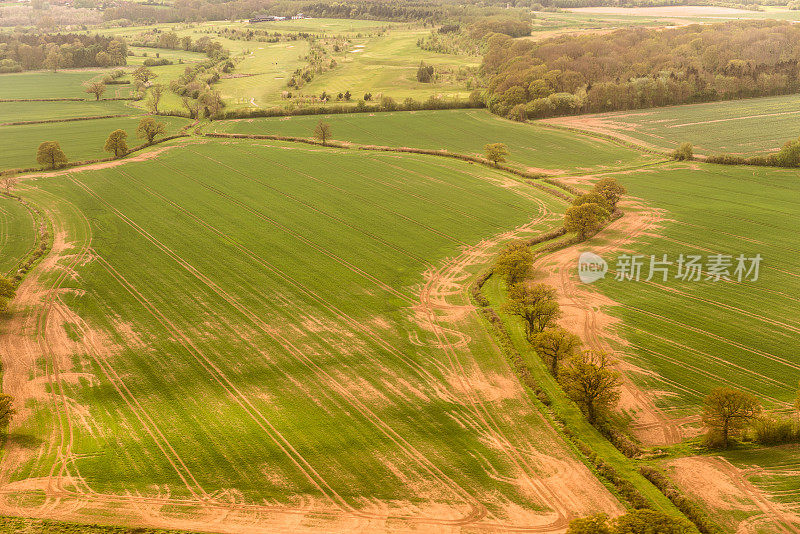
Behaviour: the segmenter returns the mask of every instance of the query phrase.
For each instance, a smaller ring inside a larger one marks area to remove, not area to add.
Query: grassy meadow
[[[36,244],[35,222],[32,214],[24,205],[17,201],[0,195],[0,276],[8,276],[13,274]]]
[[[655,156],[642,155],[633,150],[604,140],[545,127],[534,123],[522,124],[497,117],[484,110],[453,110],[380,113],[371,114],[361,113],[321,116],[300,116],[262,119],[246,119],[215,122],[208,127],[208,131],[251,134],[272,134],[303,137],[311,137],[316,124],[321,120],[330,123],[333,139],[361,144],[436,149],[483,156],[483,148],[486,143],[504,142],[509,148],[508,162],[523,168],[546,170],[553,173],[587,172],[620,167],[643,165],[659,160]]]

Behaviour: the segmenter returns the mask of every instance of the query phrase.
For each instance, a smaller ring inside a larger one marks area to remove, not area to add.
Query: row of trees
[[[13,32],[14,33],[0,33],[0,73],[39,69],[57,70],[63,68],[105,67],[126,64],[127,46],[124,41],[98,35],[70,34],[33,34]]]
[[[554,289],[543,283],[535,282],[532,278],[533,255],[527,243],[520,242],[508,245],[495,264],[494,273],[502,278],[509,289],[507,302],[504,306],[506,313],[522,318],[527,338],[544,362],[551,373],[560,383],[566,395],[578,405],[592,424],[598,423],[619,399],[620,375],[613,369],[612,360],[603,352],[591,350],[581,350],[581,341],[576,335],[559,326],[556,321],[562,316]]]
[[[519,120],[585,112],[596,112],[789,93],[800,91],[800,27],[783,22],[768,20],[728,22],[710,25],[695,25],[663,30],[638,27],[618,30],[612,33],[558,37],[537,43],[496,33],[488,37],[482,68],[487,80],[487,106],[495,113]]]
[[[68,162],[68,158],[57,141],[46,141],[39,145],[36,157],[38,163],[45,169],[57,169],[65,166]],[[166,125],[162,122],[158,122],[152,117],[145,117],[140,120],[136,130],[137,136],[143,139],[147,145],[153,144],[156,138],[166,133]],[[110,133],[105,142],[103,150],[112,154],[114,158],[121,158],[129,152],[127,141],[128,133],[122,129],[117,129]]]

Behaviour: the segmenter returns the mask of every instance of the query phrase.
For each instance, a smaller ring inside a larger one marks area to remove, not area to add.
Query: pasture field
[[[116,129],[124,129],[128,134],[128,146],[133,147],[144,142],[135,135],[141,116],[63,122],[7,126],[0,126],[0,144],[5,147],[0,153],[0,169],[37,167],[36,152],[39,144],[45,141],[58,141],[70,162],[107,157],[109,154],[103,151],[103,146],[108,135]],[[167,126],[167,136],[176,134],[184,126],[191,122],[187,119],[172,117],[156,117]]]
[[[56,235],[52,255],[22,287],[8,331],[17,332],[17,322],[35,321],[48,350],[24,350],[29,333],[3,336],[0,353],[16,355],[4,361],[3,390],[25,400],[5,449],[1,508],[82,520],[113,511],[117,523],[198,526],[236,533],[240,525],[290,525],[297,530],[355,530],[367,527],[417,528],[463,525],[492,529],[500,524],[560,528],[575,514],[622,511],[618,502],[575,456],[571,448],[540,415],[468,301],[467,285],[505,240],[549,229],[560,223],[563,202],[495,171],[454,160],[406,154],[347,151],[278,143],[194,140],[173,141],[152,150],[157,156],[26,180],[18,190],[49,213]]]
[[[300,116],[276,118],[231,120],[212,123],[210,130],[227,133],[272,134],[302,137],[311,137],[315,126],[321,120],[330,123],[334,139],[356,143],[389,146],[406,146],[429,149],[446,149],[454,152],[483,155],[483,146],[488,143],[503,142],[509,147],[508,162],[532,170],[546,170],[551,173],[584,172],[648,164],[657,160],[655,156],[641,155],[634,150],[599,139],[532,124],[523,124],[500,118],[483,110],[449,110],[381,113],[372,114],[362,113],[321,116]]]
[[[747,155],[761,154],[779,149],[786,141],[796,139],[800,134],[797,124],[800,95],[784,95],[782,96],[704,103],[643,110],[547,119],[546,122],[613,135],[639,144],[664,150],[672,150],[685,141],[692,143],[697,153],[707,155],[721,153],[729,153]]]
[[[7,276],[13,274],[36,243],[35,222],[31,212],[21,203],[2,195],[0,199],[0,276]]]

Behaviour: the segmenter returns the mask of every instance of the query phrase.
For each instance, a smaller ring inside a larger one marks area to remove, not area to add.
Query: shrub
[[[693,160],[693,146],[691,143],[685,142],[672,152],[671,157],[676,160],[681,161]]]

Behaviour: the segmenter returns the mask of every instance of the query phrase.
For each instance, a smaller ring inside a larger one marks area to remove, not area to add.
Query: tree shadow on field
[[[32,434],[20,433],[15,433],[14,432],[6,434],[4,441],[4,446],[17,446],[30,449],[38,447],[42,443],[42,439]]]

